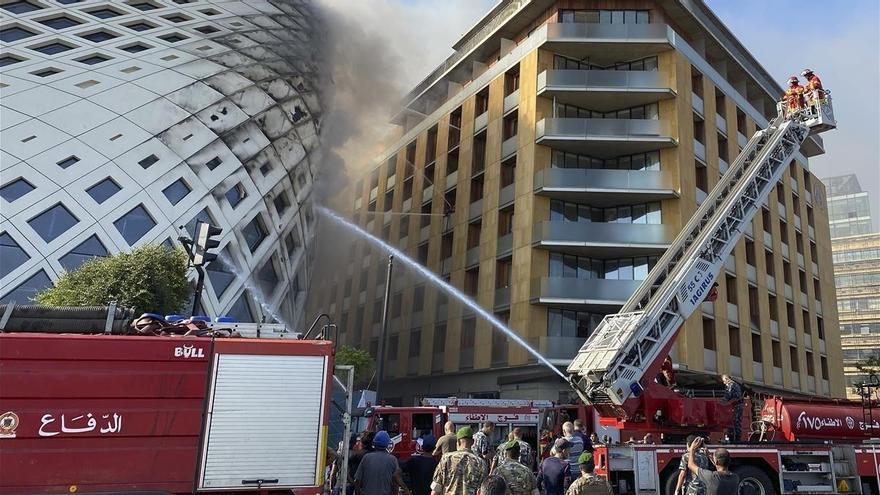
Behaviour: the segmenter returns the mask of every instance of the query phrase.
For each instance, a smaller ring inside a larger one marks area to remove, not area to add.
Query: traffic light
[[[199,222],[196,228],[196,236],[192,262],[193,266],[205,266],[217,258],[217,254],[210,253],[209,251],[218,247],[221,241],[211,238],[222,234],[222,229],[211,225],[207,223]]]

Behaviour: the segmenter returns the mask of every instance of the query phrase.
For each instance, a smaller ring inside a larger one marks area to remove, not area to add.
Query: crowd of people
[[[413,456],[400,463],[389,451],[392,437],[385,431],[365,432],[349,443],[348,480],[348,495],[539,495],[609,495],[613,492],[608,482],[595,474],[591,440],[574,423],[568,422],[563,425],[563,436],[555,441],[548,458],[539,461],[532,446],[523,439],[523,430],[513,427],[505,441],[493,446],[495,425],[488,421],[476,432],[469,426],[457,427],[450,421],[444,425],[444,435],[437,439],[430,435],[422,437]],[[341,456],[337,455],[333,464],[331,478],[336,478],[334,495],[338,495]]]
[[[613,493],[611,485],[594,472],[593,446],[611,442],[607,437],[600,441],[596,434],[585,435],[580,421],[563,423],[561,436],[553,440],[547,458],[537,459],[534,449],[523,438],[520,428],[512,428],[505,442],[492,446],[495,426],[487,421],[476,433],[469,425],[458,428],[450,421],[444,425],[444,435],[437,439],[430,435],[422,437],[413,456],[401,462],[389,452],[393,440],[386,431],[364,432],[349,444],[348,477],[348,495],[609,495]],[[722,447],[710,453],[703,443],[705,439],[692,435],[687,438],[687,451],[681,458],[674,495],[732,495],[737,493],[739,481],[737,475],[730,471],[730,453]],[[334,461],[331,479],[339,476],[340,454],[328,459]],[[648,433],[639,443],[631,439],[629,443],[654,444],[653,434]],[[341,495],[337,478],[333,495]]]

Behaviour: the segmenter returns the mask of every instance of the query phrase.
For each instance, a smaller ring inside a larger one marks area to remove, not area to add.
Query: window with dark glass
[[[601,321],[604,315],[580,311],[576,311],[557,308],[548,308],[548,319],[547,336],[552,337],[575,338],[586,339]]]
[[[258,213],[242,230],[242,234],[251,253],[254,253],[268,235],[268,230],[261,216]]]
[[[250,297],[247,291],[245,291],[230,308],[225,315],[232,317],[237,322],[254,322],[255,318],[253,311],[249,302]]]
[[[225,196],[231,207],[234,208],[238,206],[241,202],[247,195],[241,183],[238,183],[226,191]]]
[[[580,118],[603,119],[626,119],[655,120],[659,120],[659,104],[653,103],[604,112],[596,111],[570,104],[566,104],[557,102],[555,106],[556,117],[561,118]]]
[[[609,207],[595,207],[585,204],[573,203],[560,200],[551,200],[550,221],[589,223],[657,224],[662,224],[661,203],[657,202]]]
[[[0,41],[10,43],[33,36],[37,33],[14,25],[13,26],[1,29],[0,30]]]
[[[66,270],[70,271],[74,270],[87,261],[97,257],[104,257],[110,254],[104,245],[96,235],[92,235],[59,259],[59,261]]]
[[[142,204],[137,206],[115,221],[114,225],[129,245],[133,245],[155,226],[157,223]]]
[[[223,249],[222,254],[205,268],[212,287],[217,298],[220,298],[222,295],[235,279],[235,270],[227,264],[232,260],[228,247]]]
[[[178,179],[161,191],[172,205],[176,205],[178,203],[191,192],[191,189],[183,179]]]
[[[2,232],[0,235],[0,260],[0,278],[4,277],[20,266],[25,262],[31,258],[7,232]]]
[[[269,296],[273,293],[279,282],[279,278],[273,260],[270,258],[257,272],[257,279],[260,289],[264,295]]]
[[[82,24],[82,22],[72,18],[65,16],[58,16],[50,18],[37,21],[38,22],[56,30],[64,29],[70,27]]]
[[[20,198],[36,188],[24,178],[20,177],[0,187],[0,197],[1,197],[8,202],[12,202]]]
[[[19,304],[32,304],[34,296],[39,292],[49,287],[53,284],[44,270],[41,270],[23,282],[7,294],[0,300],[0,304],[5,304],[11,302],[15,302]]]
[[[42,9],[43,7],[37,4],[24,0],[20,0],[7,3],[0,5],[0,9],[1,8],[5,10],[14,14],[22,14]]]
[[[595,158],[587,155],[571,153],[559,150],[553,150],[551,156],[551,166],[558,168],[600,169],[648,171],[660,171],[660,151],[653,151],[604,159]]]
[[[121,190],[121,188],[113,179],[108,177],[90,187],[86,191],[94,200],[96,203],[101,204]]]
[[[42,239],[48,243],[52,241],[67,231],[80,221],[61,203],[58,203],[32,218],[27,222]]]

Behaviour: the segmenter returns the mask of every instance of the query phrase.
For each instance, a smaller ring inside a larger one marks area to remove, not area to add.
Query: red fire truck
[[[391,435],[394,443],[393,454],[402,460],[408,459],[416,450],[416,444],[419,439],[429,434],[437,438],[444,434],[444,424],[451,420],[458,427],[469,425],[477,429],[483,423],[489,421],[496,425],[492,440],[496,444],[501,442],[513,428],[518,427],[523,431],[523,439],[537,448],[537,439],[543,410],[553,406],[552,401],[505,399],[426,398],[421,401],[422,406],[410,407],[378,406],[368,408],[365,412],[368,429],[372,431],[385,429]]]
[[[266,492],[319,494],[323,486],[334,350],[332,341],[314,340],[178,336],[96,335],[16,333],[8,327],[0,335],[0,493],[151,493]],[[272,330],[263,326],[263,335],[272,335]]]

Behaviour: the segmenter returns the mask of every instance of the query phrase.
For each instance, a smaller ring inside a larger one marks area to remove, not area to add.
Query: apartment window
[[[473,146],[472,174],[476,174],[484,170],[486,161],[486,149],[487,131],[485,131],[474,137]]]
[[[788,261],[783,260],[783,275],[784,283],[791,286],[792,282],[791,267]]]
[[[761,336],[758,334],[751,333],[752,357],[753,361],[759,363],[763,362]]]
[[[478,247],[480,242],[481,226],[482,226],[481,222],[475,222],[468,225],[467,246],[468,250]]]
[[[476,321],[473,317],[462,321],[461,326],[460,347],[461,351],[460,356],[460,369],[469,369],[473,367],[474,350],[475,342],[475,331]]]
[[[167,187],[162,191],[168,201],[173,205],[177,204],[192,191],[191,189],[183,179],[178,179]]]
[[[716,113],[722,117],[726,117],[726,112],[725,95],[717,88],[715,88],[715,93]]]
[[[781,343],[775,340],[771,342],[772,354],[772,365],[777,368],[781,368],[782,364]]]
[[[802,235],[796,232],[795,234],[796,246],[796,252],[802,255],[804,254],[804,248],[803,244]]]
[[[410,222],[410,216],[402,216],[404,217],[400,220],[399,233],[400,238],[404,238],[408,236],[409,232]]]
[[[551,200],[550,220],[583,223],[610,223],[633,224],[662,224],[661,206],[660,202],[601,208],[585,204],[573,203],[560,200]]]
[[[394,194],[392,190],[385,193],[384,198],[383,207],[385,212],[391,212],[393,205],[393,198]]]
[[[759,316],[760,312],[759,305],[758,292],[757,288],[749,284],[748,288],[749,306],[749,310],[750,320],[753,326],[760,328],[760,318]]]
[[[556,308],[548,308],[548,337],[566,337],[587,338],[601,321],[602,315],[579,311],[567,310]]]
[[[740,329],[737,327],[729,326],[729,347],[731,356],[741,357],[740,334]]]
[[[762,211],[762,227],[765,232],[771,233],[771,222],[770,213],[768,209],[762,208],[761,213]]]
[[[459,151],[457,147],[456,149],[450,151],[448,155],[446,171],[447,177],[458,170],[459,164]]]
[[[812,352],[807,351],[805,354],[805,359],[806,363],[807,373],[810,376],[815,376],[814,361]]]
[[[699,97],[703,97],[703,76],[701,72],[695,68],[696,67],[691,66],[691,78],[692,92]]]
[[[765,250],[765,268],[767,275],[772,276],[770,277],[775,277],[775,265],[773,253],[770,251]]]
[[[388,344],[388,350],[385,358],[389,361],[396,361],[398,357],[399,347],[399,334],[394,334],[389,337]]]
[[[419,263],[424,266],[428,264],[428,243],[426,243],[419,245],[417,255]]]
[[[558,15],[558,22],[563,23],[576,23],[581,24],[583,23],[596,24],[600,22],[599,10],[584,10],[560,9]]]
[[[495,288],[498,289],[504,288],[509,286],[511,281],[512,267],[512,260],[506,259],[508,260],[496,260],[496,279]]]
[[[496,329],[492,329],[492,340],[491,363],[493,366],[497,366],[506,364],[508,360],[508,347],[509,345],[507,337],[501,332]],[[496,317],[501,321],[506,323],[509,319],[509,315],[508,311],[503,313],[496,313]]]
[[[551,156],[551,166],[557,168],[599,169],[649,171],[660,171],[660,155],[659,151],[654,151],[603,159],[596,158],[585,155],[566,152],[559,150],[553,150]]]
[[[738,108],[736,109],[737,127],[737,131],[743,135],[747,135],[746,115],[743,111]]]
[[[413,185],[413,177],[407,177],[403,185],[403,196],[402,201],[406,201],[412,199]]]
[[[802,310],[802,314],[803,330],[805,334],[811,334],[811,319],[808,310]]]
[[[436,158],[437,148],[437,143],[438,127],[435,125],[428,131],[426,140],[425,163],[430,164],[434,162]],[[426,168],[426,176],[427,174],[427,166]],[[429,176],[429,177],[433,178],[433,175]],[[433,179],[431,182],[433,183]]]
[[[384,226],[381,233],[381,238],[387,242],[391,241],[391,228],[390,224],[385,226]]]
[[[423,228],[429,226],[431,221],[432,202],[430,201],[422,205],[421,209],[420,228]]]
[[[649,10],[608,10],[560,9],[558,19],[562,23],[590,23],[613,24],[646,24],[650,22]]]
[[[821,356],[820,358],[821,378],[824,380],[828,380],[829,376],[828,368],[827,359],[825,356]]]
[[[726,273],[725,279],[727,298],[728,302],[735,305],[738,304],[737,291],[737,284],[736,277]]]
[[[513,93],[519,89],[520,77],[519,64],[505,73],[504,86],[504,95],[505,97]]]
[[[498,219],[499,225],[498,235],[502,236],[513,233],[512,232],[514,221],[514,208],[511,208],[499,211],[499,215]]]
[[[476,297],[478,289],[479,279],[479,268],[474,268],[466,271],[465,270],[464,289],[465,294],[471,297]]]
[[[479,175],[481,176],[476,177],[471,180],[470,197],[470,203],[474,203],[483,199],[484,189],[484,175]]]
[[[807,286],[806,273],[802,270],[798,270],[800,291],[805,294],[807,293]]]
[[[489,99],[489,88],[487,87],[476,94],[475,98],[475,115],[479,116],[488,111]]]
[[[441,242],[441,259],[445,259],[452,256],[453,244],[453,235],[450,231],[450,233],[443,235]]]
[[[408,349],[408,358],[415,358],[419,357],[420,353],[421,341],[421,330],[413,330],[410,334],[409,344]]]
[[[59,259],[59,261],[66,270],[70,271],[74,270],[80,266],[85,262],[94,258],[107,256],[109,253],[104,245],[96,235],[92,235]],[[25,255],[23,259],[13,251],[12,258],[6,258],[8,249],[2,249],[4,265],[17,264],[4,267],[0,272],[4,276],[29,257]],[[11,241],[8,234],[0,234],[0,239],[4,237]],[[7,247],[4,241],[0,240],[0,247]],[[16,248],[18,246],[12,240],[12,242]]]
[[[755,245],[753,241],[746,239],[745,242],[745,246],[746,260],[747,264],[756,267],[756,262]]]
[[[657,103],[653,103],[620,109],[604,112],[595,111],[574,105],[561,103],[556,103],[555,110],[556,116],[561,118],[604,119],[642,119],[655,120],[659,119],[659,107]]]
[[[795,314],[794,305],[789,302],[786,303],[787,323],[788,327],[795,328],[796,325],[795,320]]]
[[[781,184],[777,184],[776,188],[775,188],[777,196],[777,199],[778,203],[784,206],[785,204],[785,199],[784,186]]]
[[[435,326],[433,338],[433,351],[434,357],[432,365],[432,370],[442,370],[443,366],[443,354],[445,349],[446,339],[446,323],[442,323]]]
[[[425,286],[416,286],[413,292],[413,296],[412,311],[417,312],[422,311],[424,307],[424,300]]]
[[[391,318],[397,318],[401,316],[403,303],[402,302],[402,293],[396,293],[392,298],[390,311],[391,315]]]
[[[654,256],[646,256],[630,258],[606,259],[596,259],[559,253],[550,253],[549,260],[549,277],[561,278],[599,279],[612,280],[644,280],[659,258]]]
[[[20,177],[0,187],[0,197],[1,197],[8,202],[13,202],[36,188],[24,178]]]
[[[715,327],[713,319],[705,318],[702,319],[703,337],[704,349],[715,351],[717,349]]]
[[[462,121],[462,109],[460,107],[450,114],[449,123],[448,148],[451,149],[457,146],[460,142],[460,137]]]
[[[445,193],[444,198],[446,211],[444,212],[451,215],[455,210],[457,201],[456,188],[453,188]],[[451,222],[449,225],[448,223],[448,228],[452,228]],[[445,219],[449,219],[452,217],[448,217]]]
[[[704,122],[701,120],[695,120],[693,124],[694,128],[694,139],[698,142],[705,145],[706,141],[706,137],[705,126]]]
[[[503,119],[502,138],[505,141],[517,135],[518,129],[518,110],[512,112]]]
[[[373,303],[373,315],[372,322],[375,324],[381,322],[383,310],[383,301],[378,300]]]
[[[514,184],[515,180],[516,160],[515,156],[514,157],[501,163],[501,188]]]
[[[273,199],[273,203],[277,213],[279,216],[283,216],[284,213],[290,205],[290,203],[285,193],[281,192]]]
[[[86,191],[93,199],[96,203],[101,204],[121,190],[121,188],[112,178],[108,177],[103,180],[95,184],[86,190]]]
[[[778,308],[777,301],[777,297],[772,295],[768,295],[769,309],[769,316],[772,321],[778,322],[779,318]]]
[[[703,165],[698,161],[695,160],[695,176],[696,188],[704,193],[708,193],[709,189],[708,180],[708,174],[707,167]]]
[[[717,142],[719,158],[725,162],[729,163],[728,140],[719,133],[717,137]]]
[[[797,348],[791,345],[789,349],[790,350],[790,354],[791,370],[794,372],[800,372],[800,368],[799,363]],[[795,384],[796,386],[799,384]]]
[[[241,183],[237,183],[226,192],[225,195],[226,198],[232,208],[236,208],[247,195]]]
[[[254,253],[268,235],[268,230],[261,216],[257,214],[242,230],[242,234],[251,253]]]

